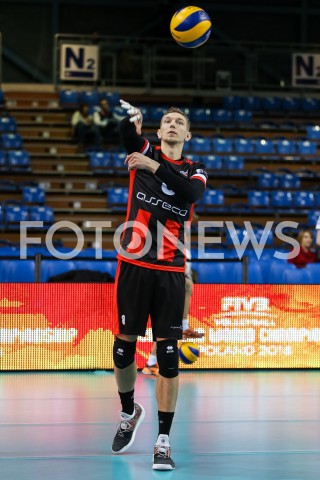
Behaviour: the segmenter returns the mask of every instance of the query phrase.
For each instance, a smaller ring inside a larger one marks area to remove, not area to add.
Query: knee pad
[[[116,337],[113,348],[113,356],[114,364],[118,369],[123,369],[129,366],[134,362],[134,358],[136,349],[136,341],[132,342],[125,341],[117,337]]]
[[[159,374],[166,378],[173,378],[178,376],[178,366],[179,358],[178,351],[177,340],[173,339],[165,339],[157,342],[157,359],[159,366]]]

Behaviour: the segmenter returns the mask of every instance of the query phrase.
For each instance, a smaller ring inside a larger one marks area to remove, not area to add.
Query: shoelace
[[[170,451],[169,447],[159,446],[154,447],[156,448],[155,455],[159,455],[157,456],[165,458],[170,458]]]
[[[124,432],[125,433],[129,431],[132,430],[133,426],[134,425],[131,425],[129,421],[122,420],[118,425],[117,428],[117,432],[120,436],[124,436]]]

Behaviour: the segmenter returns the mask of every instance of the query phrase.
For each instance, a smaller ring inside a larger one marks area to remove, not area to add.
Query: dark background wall
[[[162,0],[163,1],[139,0],[36,0],[32,1],[0,0],[0,30],[3,36],[4,55],[3,64],[3,82],[38,81],[51,81],[52,69],[52,49],[54,32],[90,34],[94,31],[102,35],[125,35],[170,37],[169,24],[172,14],[179,8],[195,3],[205,9],[211,16],[215,30],[212,41],[216,38],[222,38],[238,43],[249,41],[268,43],[272,42],[301,43],[320,43],[320,0],[224,0],[191,2]]]

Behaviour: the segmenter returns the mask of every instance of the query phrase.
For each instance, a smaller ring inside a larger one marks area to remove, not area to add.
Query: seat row
[[[316,112],[319,108],[319,98],[303,97],[305,98],[297,97],[286,97],[268,96],[264,97],[256,96],[245,96],[241,97],[236,95],[230,95],[223,98],[223,107],[229,109],[237,109],[241,108],[253,111],[282,112],[296,112],[300,111],[307,112]]]
[[[48,206],[31,206],[12,204],[0,205],[0,228],[16,229],[20,229],[20,221],[44,221],[44,226],[49,227],[54,221],[54,213],[52,208]]]
[[[30,162],[30,157],[28,151],[24,150],[11,150],[6,152],[2,150],[0,152],[0,171],[5,171],[9,170],[18,171],[31,171]]]

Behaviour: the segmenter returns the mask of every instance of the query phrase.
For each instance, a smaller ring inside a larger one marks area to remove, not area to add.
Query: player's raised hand
[[[142,112],[137,108],[133,106],[129,103],[121,99],[120,98],[120,103],[122,108],[126,110],[127,110],[128,115],[130,115],[130,122],[135,124],[137,134],[141,135],[142,127],[142,118],[143,120]]]

